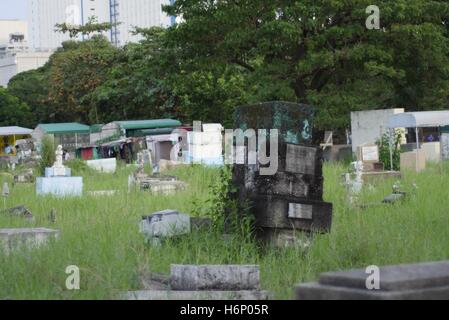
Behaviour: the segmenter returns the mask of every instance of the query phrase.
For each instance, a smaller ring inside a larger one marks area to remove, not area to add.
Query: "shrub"
[[[199,216],[206,215],[212,218],[214,226],[220,233],[233,233],[243,241],[250,240],[252,235],[253,216],[248,215],[248,206],[241,208],[237,203],[237,201],[233,195],[237,192],[236,188],[232,185],[232,166],[223,166],[218,177],[209,187],[210,191],[208,197],[205,201],[193,200],[194,214]]]
[[[383,163],[385,169],[389,171],[391,167],[390,156],[390,145],[389,141],[390,137],[388,133],[384,133],[380,139],[375,142],[379,148],[379,159],[381,163]],[[401,134],[401,130],[394,130],[392,137],[392,144],[393,166],[393,170],[400,170],[400,157],[401,149],[400,151]]]
[[[47,167],[51,167],[54,163],[55,159],[55,147],[53,139],[49,136],[47,135],[43,137],[41,148],[41,158],[39,162],[39,169],[42,176],[45,172],[45,168]]]

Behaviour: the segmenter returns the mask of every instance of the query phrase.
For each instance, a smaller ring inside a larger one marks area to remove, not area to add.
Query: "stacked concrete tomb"
[[[267,300],[272,299],[272,294],[267,291],[260,290],[260,277],[259,266],[255,265],[171,265],[171,276],[157,276],[151,275],[149,279],[144,282],[145,286],[144,290],[127,292],[122,295],[123,299],[136,300]]]
[[[233,183],[237,188],[236,198],[242,207],[250,207],[255,217],[256,228],[261,239],[273,244],[280,245],[290,244],[296,241],[297,230],[308,234],[313,231],[324,232],[330,232],[332,216],[332,204],[323,201],[322,153],[320,148],[312,146],[312,127],[314,111],[312,107],[306,105],[284,102],[270,102],[240,107],[236,111],[234,128],[243,130],[254,129],[257,133],[258,129],[278,129],[278,169],[274,175],[261,175],[260,165],[244,164],[234,164],[233,175]],[[271,145],[267,137],[267,150],[276,150]]]
[[[347,300],[351,299],[358,300],[445,300],[449,299],[449,261],[439,261],[414,264],[398,265],[379,267],[377,276],[372,269],[355,269],[347,271],[335,272],[330,272],[321,274],[318,282],[312,283],[304,283],[297,286],[295,290],[295,297],[299,300]],[[378,283],[374,282],[376,277],[378,278]]]

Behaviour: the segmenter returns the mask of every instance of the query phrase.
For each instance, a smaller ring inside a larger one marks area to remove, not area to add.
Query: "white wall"
[[[45,52],[23,52],[17,53],[16,58],[18,70],[17,71],[18,73],[27,71],[39,68],[43,66],[49,59],[53,52],[51,51],[47,51]]]
[[[49,59],[52,53],[53,52],[20,52],[13,54],[9,53],[5,55],[0,55],[0,86],[6,87],[11,78],[18,74],[18,73],[36,69],[43,66]]]
[[[120,134],[120,129],[118,125],[116,123],[112,122],[112,123],[105,124],[102,128],[101,132],[99,136],[98,136],[93,137],[98,139],[96,141],[108,138]]]
[[[6,55],[0,55],[0,86],[2,87],[6,87],[9,81],[13,76],[17,74],[17,65],[16,60],[14,55],[8,54]]]
[[[389,119],[392,115],[405,112],[403,108],[396,109],[371,110],[365,111],[351,112],[351,121],[352,143],[352,149],[353,153],[357,152],[357,147],[364,144],[373,144],[381,137],[383,133],[388,132],[387,128]]]

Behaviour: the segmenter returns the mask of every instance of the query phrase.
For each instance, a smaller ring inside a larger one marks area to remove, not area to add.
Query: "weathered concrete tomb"
[[[159,245],[162,239],[191,233],[191,224],[189,215],[180,213],[177,210],[168,210],[157,212],[150,215],[143,216],[140,225],[140,231],[144,236],[147,242],[155,245]]]
[[[224,291],[229,290],[259,290],[259,280],[260,276],[259,267],[254,265],[171,265],[171,288],[174,290],[215,290],[219,289]]]
[[[241,208],[250,207],[250,213],[254,215],[256,228],[259,238],[275,245],[288,245],[295,242],[297,233],[330,232],[332,217],[332,204],[323,202],[322,152],[320,148],[312,146],[312,129],[314,114],[314,109],[307,105],[285,102],[269,102],[240,107],[236,109],[234,128],[244,130],[252,129],[257,132],[261,129],[269,130],[278,129],[278,146],[277,151],[278,169],[274,175],[262,175],[260,169],[265,166],[259,163],[255,165],[249,163],[247,158],[245,164],[233,164],[233,183],[238,191],[234,195]],[[267,136],[267,150],[277,150],[271,147],[270,140]]]
[[[0,229],[0,250],[2,250],[7,254],[19,250],[23,248],[28,249],[33,249],[39,247],[48,243],[52,239],[56,239],[59,235],[59,231],[50,229],[42,228],[10,228],[8,229]]]
[[[171,276],[151,275],[141,280],[144,286],[143,290],[127,292],[121,295],[123,299],[134,300],[268,300],[273,298],[270,292],[260,290],[260,278],[259,266],[253,265],[171,265]]]
[[[365,269],[356,269],[343,272],[330,272],[321,274],[318,282],[300,284],[295,289],[295,297],[299,300],[347,300],[351,299],[362,300],[449,300],[449,261],[442,261],[440,262],[432,262],[413,264],[387,266],[379,268],[378,280],[378,287],[372,286],[375,274],[369,272]]]
[[[153,194],[172,195],[179,191],[186,189],[187,185],[184,181],[179,181],[177,177],[169,176],[153,175],[151,176],[144,173],[137,172],[129,176],[128,181],[128,185],[130,189],[133,186],[139,186],[140,190],[144,190],[148,191]]]

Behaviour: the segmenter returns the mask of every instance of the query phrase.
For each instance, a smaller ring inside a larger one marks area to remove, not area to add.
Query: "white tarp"
[[[25,128],[14,126],[10,126],[12,127],[0,127],[0,136],[20,135],[28,135],[32,133],[33,131],[33,130]]]
[[[116,171],[117,166],[117,162],[116,158],[111,158],[107,159],[103,159],[91,160],[86,161],[88,167],[89,167],[97,171],[99,171],[105,173],[115,173]]]
[[[389,128],[407,128],[430,127],[440,127],[449,125],[449,111],[445,110],[446,111],[437,111],[415,112],[409,112],[397,114],[390,117],[389,122]]]

